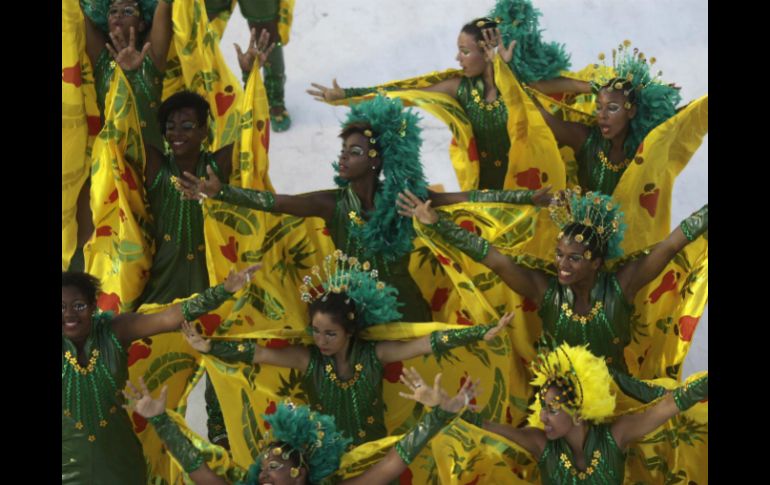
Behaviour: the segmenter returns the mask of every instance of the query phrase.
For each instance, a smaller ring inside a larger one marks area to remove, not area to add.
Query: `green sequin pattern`
[[[173,159],[166,158],[148,192],[149,205],[153,218],[153,233],[155,240],[156,250],[153,260],[150,279],[140,300],[143,303],[167,303],[177,298],[182,298],[209,288],[208,272],[205,259],[205,242],[203,232],[203,215],[201,206],[197,201],[183,200],[171,181],[172,176],[181,177],[180,171]],[[204,176],[209,164],[221,178],[221,174],[212,153],[202,152],[196,171],[196,176]]]
[[[344,378],[338,375],[335,360],[321,354],[316,346],[310,347],[310,362],[302,381],[303,387],[307,393],[311,407],[321,412],[334,416],[337,427],[345,436],[353,439],[353,446],[387,436],[384,418],[384,406],[382,395],[383,366],[377,357],[375,351],[376,342],[370,342],[353,339],[349,359],[353,374]]]
[[[478,189],[502,189],[508,167],[508,153],[510,149],[510,141],[507,129],[508,112],[499,94],[495,101],[488,103],[484,101],[484,84],[481,78],[463,78],[460,82],[457,93],[457,100],[463,108],[472,126],[480,163],[479,184]]]
[[[607,195],[612,195],[624,172],[627,167],[623,167],[617,171],[610,170],[602,162],[599,154],[601,150],[608,158],[611,145],[610,141],[603,138],[599,128],[595,126],[590,129],[588,137],[575,156],[578,163],[578,180],[581,187],[586,191],[600,192]],[[633,155],[633,151],[624,155],[629,160]]]
[[[549,440],[538,464],[541,474],[541,484],[546,485],[619,485],[623,483],[625,468],[625,461],[626,455],[620,450],[611,434],[609,425],[590,425],[588,431],[584,447],[586,465],[585,469],[577,469],[571,449],[564,439]]]

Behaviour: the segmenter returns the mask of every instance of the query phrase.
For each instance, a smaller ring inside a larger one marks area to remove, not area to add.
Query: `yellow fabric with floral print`
[[[104,126],[94,143],[92,154],[91,185],[91,208],[95,232],[84,247],[85,267],[87,272],[99,278],[102,284],[101,303],[117,294],[118,299],[107,308],[122,312],[134,309],[135,301],[141,294],[150,268],[154,246],[151,235],[145,226],[149,216],[144,196],[144,188],[141,182],[144,171],[145,155],[141,132],[133,94],[122,70],[117,65],[105,102],[105,117]]]
[[[86,270],[102,280],[103,292],[99,300],[100,307],[121,312],[133,310],[136,300],[142,292],[151,265],[153,244],[150,234],[145,231],[144,222],[148,217],[142,180],[144,153],[132,92],[119,67],[107,97],[105,127],[94,146],[94,164],[91,193],[96,234],[86,246]],[[179,332],[160,335],[134,342],[128,349],[129,375],[133,381],[142,376],[151,391],[163,385],[169,385],[168,404],[170,409],[184,409],[187,396],[195,383],[200,357],[192,351]],[[271,188],[267,174],[267,103],[258,70],[254,70],[243,100],[242,116],[236,124],[243,134],[234,149],[234,162],[230,182],[252,188]],[[169,483],[179,483],[171,474],[174,470],[154,433],[147,431],[147,422],[137,415],[133,415],[134,424],[148,462],[148,476]],[[138,311],[148,313],[160,312],[172,304],[162,305],[143,305]],[[214,316],[204,315],[201,320],[209,324]]]
[[[628,227],[625,238],[621,246],[625,254],[632,254],[655,243],[668,235],[671,224],[670,218],[673,188],[676,177],[682,171],[701,144],[704,136],[708,131],[708,96],[706,95],[690,103],[671,118],[655,128],[646,136],[637,150],[633,163],[626,169],[612,195],[615,200],[621,204]]]
[[[213,139],[208,140],[213,152],[237,140],[240,116],[239,109],[243,92],[240,82],[227,65],[219,47],[220,35],[209,25],[203,0],[194,0],[190,2],[174,2],[172,14],[174,24],[173,51],[170,50],[169,59],[176,53],[176,61],[170,62],[167,68],[167,78],[164,82],[163,99],[182,88],[197,92],[206,98],[211,108],[214,121]],[[181,73],[182,83],[177,79]],[[168,71],[172,71],[170,78]]]
[[[88,177],[91,168],[90,153],[100,123],[93,78],[93,71],[85,51],[85,36],[83,15],[77,0],[63,0],[62,5],[62,172],[62,271],[67,268],[77,245],[77,227],[76,216],[78,195]]]

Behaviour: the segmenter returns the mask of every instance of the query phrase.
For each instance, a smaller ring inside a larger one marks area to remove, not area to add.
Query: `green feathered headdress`
[[[382,163],[382,169],[374,200],[374,209],[368,213],[368,221],[364,223],[359,217],[352,218],[350,229],[351,238],[355,240],[363,258],[373,261],[380,260],[388,264],[411,252],[415,235],[411,219],[400,216],[396,209],[397,193],[409,190],[422,199],[428,198],[427,184],[420,159],[421,131],[418,125],[419,117],[412,109],[404,109],[402,101],[378,95],[373,99],[354,105],[343,125],[343,129],[353,123],[365,123],[370,125],[375,146]],[[349,182],[337,176],[334,181],[341,187],[346,187]],[[339,167],[336,162],[332,165],[337,171]]]
[[[653,57],[648,60],[646,56],[636,48],[632,50],[630,41],[626,40],[616,48],[612,50],[612,59],[615,77],[610,79],[601,78],[591,84],[594,92],[604,89],[622,91],[630,103],[635,104],[637,108],[636,116],[629,122],[629,132],[624,143],[624,151],[626,158],[632,158],[638,147],[651,130],[676,114],[676,107],[681,101],[681,95],[679,90],[662,82],[660,78],[663,72],[659,71],[653,76],[651,70],[657,59]],[[598,60],[605,61],[605,54],[601,53]]]
[[[509,65],[521,83],[527,83],[559,77],[561,71],[569,69],[570,65],[570,56],[566,53],[564,44],[553,42],[544,42],[542,38],[542,31],[539,27],[539,18],[542,14],[538,9],[534,8],[530,0],[498,0],[489,15],[498,25],[505,47],[509,45],[514,39],[517,43]]]
[[[330,293],[344,293],[355,302],[355,318],[364,326],[386,323],[399,320],[403,315],[396,308],[404,305],[397,300],[398,293],[397,289],[377,279],[379,271],[372,269],[370,263],[366,261],[362,263],[355,257],[348,257],[337,249],[333,254],[325,256],[322,270],[317,266],[312,267],[311,274],[303,277],[303,284],[300,288],[301,298],[304,302],[309,303],[320,298],[324,298]],[[318,281],[313,281],[314,276]]]
[[[258,483],[263,459],[273,454],[287,460],[294,451],[300,454],[300,467],[306,467],[310,484],[318,484],[325,478],[338,470],[341,458],[347,446],[352,440],[345,437],[337,431],[334,417],[313,411],[306,405],[298,406],[290,402],[278,404],[275,414],[261,416],[270,426],[270,431],[265,437],[269,442],[250,467],[245,479],[235,485],[254,485]]]
[[[79,0],[84,13],[98,28],[104,32],[108,32],[108,14],[110,6],[117,0]],[[134,3],[139,7],[142,18],[148,26],[152,23],[158,0],[134,0]]]
[[[594,245],[599,248],[605,258],[614,258],[622,256],[623,252],[620,246],[627,226],[623,221],[624,215],[620,210],[620,205],[609,196],[596,192],[588,192],[582,196],[579,186],[574,189],[568,189],[555,194],[549,207],[551,218],[561,231],[558,238],[567,237],[573,237],[576,242],[589,246]],[[592,255],[588,254],[586,259],[592,259]]]

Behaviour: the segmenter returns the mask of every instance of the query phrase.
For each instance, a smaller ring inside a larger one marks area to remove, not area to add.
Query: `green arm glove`
[[[439,331],[435,331],[430,334],[430,343],[435,357],[439,359],[447,354],[451,349],[481,340],[488,331],[496,326],[496,324],[490,324],[488,325],[475,325],[467,328]]]
[[[186,473],[190,473],[201,467],[205,462],[203,455],[184,435],[176,424],[170,418],[165,412],[161,414],[147,419],[154,427],[158,435],[164,443],[169,451],[179,462]]]
[[[429,235],[432,232],[442,237],[448,243],[456,247],[476,261],[481,261],[489,253],[489,242],[483,238],[458,226],[441,214],[439,219],[436,223],[429,225],[424,225]]]
[[[691,242],[708,230],[708,203],[699,210],[695,212],[680,223],[680,227],[686,238]]]
[[[220,340],[216,340],[211,343],[209,354],[227,362],[233,362],[252,363],[253,361],[256,345],[253,341],[246,340],[241,342]]]
[[[437,406],[429,413],[424,414],[423,416],[414,428],[406,434],[396,443],[395,448],[398,454],[407,465],[411,463],[430,439],[434,436],[450,421],[457,415],[446,411]]]
[[[673,398],[680,411],[684,411],[695,405],[698,402],[708,398],[708,375],[704,376],[677,388],[673,392]]]
[[[480,413],[474,412],[468,409],[462,413],[461,418],[467,422],[472,424],[480,428],[483,428],[484,420]]]
[[[205,290],[194,297],[181,303],[181,307],[182,313],[186,321],[192,321],[201,316],[219,307],[234,294],[224,289],[224,284],[220,284]]]
[[[223,201],[227,203],[252,209],[270,212],[273,208],[275,204],[275,199],[274,194],[268,191],[263,191],[239,188],[225,183],[219,193],[214,196],[214,199]]]
[[[533,204],[532,197],[535,191],[531,190],[472,190],[469,194],[469,202],[498,202],[514,204]]]

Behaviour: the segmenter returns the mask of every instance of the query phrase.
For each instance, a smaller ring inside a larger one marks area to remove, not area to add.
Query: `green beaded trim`
[[[234,205],[241,206],[252,209],[271,212],[275,205],[275,197],[272,192],[246,189],[235,187],[228,184],[224,184],[221,189],[213,198]]]
[[[154,427],[158,435],[163,441],[166,446],[180,464],[186,473],[190,473],[200,468],[206,461],[203,455],[190,441],[164,411],[162,414],[148,418],[148,420]]]
[[[690,229],[688,223],[687,225],[687,220],[683,220],[680,224],[679,226],[685,236],[687,240],[691,242],[695,240],[697,237]]]
[[[222,283],[205,290],[196,296],[188,300],[183,301],[180,306],[183,316],[186,321],[192,321],[205,314],[217,308],[234,294],[229,292],[224,288],[224,284]]]
[[[256,343],[252,341],[248,340],[240,342],[215,340],[212,343],[208,354],[225,361],[233,362],[253,363],[254,355],[256,348]]]
[[[481,261],[488,255],[489,249],[489,242],[485,239],[458,226],[442,215],[436,223],[432,224],[424,224],[424,226],[434,231],[448,242],[476,261]]]
[[[532,204],[532,198],[535,192],[534,190],[472,190],[469,194],[469,202],[497,202],[515,204]]]
[[[412,460],[408,455],[403,449],[401,442],[397,442],[395,446],[395,449],[400,458],[408,465],[411,464]]]

